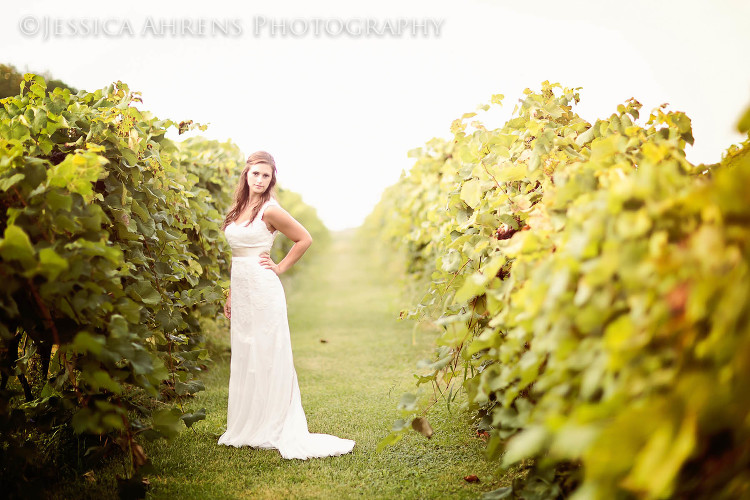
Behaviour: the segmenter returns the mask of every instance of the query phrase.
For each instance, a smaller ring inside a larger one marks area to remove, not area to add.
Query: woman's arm
[[[265,254],[262,256],[260,262],[263,267],[273,270],[277,275],[281,274],[293,266],[302,256],[312,244],[312,238],[308,231],[286,211],[282,208],[278,206],[273,205],[266,208],[262,219],[267,222],[274,228],[278,230],[294,242],[293,246],[284,258],[277,264],[273,263],[269,255]]]

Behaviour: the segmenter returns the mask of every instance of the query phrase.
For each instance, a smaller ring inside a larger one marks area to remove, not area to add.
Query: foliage
[[[0,331],[4,348],[2,412],[5,459],[11,461],[15,452],[33,444],[23,437],[43,420],[51,430],[69,422],[78,433],[117,433],[122,446],[130,452],[133,468],[146,462],[134,435],[170,437],[178,429],[182,412],[166,408],[153,412],[153,424],[127,414],[135,409],[127,395],[135,387],[155,398],[168,399],[193,393],[203,387],[194,377],[206,357],[196,316],[216,311],[221,294],[221,246],[217,231],[218,213],[197,177],[181,170],[172,162],[177,147],[163,136],[173,121],[160,121],[131,105],[141,99],[120,82],[92,93],[57,89],[49,96],[42,76],[26,74],[20,95],[3,100],[0,128],[2,139],[2,212],[0,250],[3,286]],[[36,350],[41,361],[36,388],[26,378],[28,356]],[[25,404],[5,384],[15,375],[22,385]],[[31,466],[37,457],[27,453],[24,457]],[[19,343],[25,355],[19,358]]]
[[[1,100],[0,121],[0,273],[4,284],[0,293],[0,421],[4,487],[25,488],[17,478],[38,476],[46,470],[41,442],[70,428],[82,436],[99,436],[97,445],[79,451],[88,455],[105,452],[113,442],[126,451],[130,461],[129,478],[148,460],[135,437],[168,438],[205,417],[205,411],[182,412],[181,401],[204,388],[198,376],[209,361],[199,317],[217,317],[223,305],[227,279],[229,249],[220,229],[235,185],[224,180],[238,177],[245,161],[236,145],[197,138],[178,144],[164,137],[170,126],[182,133],[204,125],[160,119],[134,105],[142,99],[121,82],[93,92],[46,91],[46,83],[40,75],[26,74],[19,95]],[[124,490],[140,487],[132,482],[121,485]]]
[[[14,96],[18,93],[18,90],[24,80],[24,75],[20,72],[12,65],[0,64],[0,99],[7,97]],[[47,84],[47,94],[51,93],[54,88],[67,89],[76,94],[78,90],[57,79],[53,79],[49,73],[40,74],[45,80]],[[27,89],[22,90],[26,91]]]
[[[527,90],[506,125],[493,131],[474,121],[470,133],[464,120],[476,114],[468,113],[452,125],[453,141],[432,140],[425,151],[417,150],[415,167],[385,194],[365,226],[408,253],[416,276],[429,279],[428,292],[407,315],[440,329],[436,359],[422,362],[417,384],[431,383],[450,402],[455,396],[454,378],[461,379],[481,430],[489,430],[488,454],[509,466],[528,459],[536,460],[543,475],[565,464],[582,463],[582,479],[575,498],[664,497],[675,494],[698,498],[732,498],[750,491],[750,434],[746,423],[750,402],[745,388],[750,381],[750,278],[750,202],[746,187],[750,179],[750,140],[729,149],[719,164],[694,166],[685,159],[684,147],[693,141],[690,120],[684,113],[655,108],[644,125],[639,124],[640,104],[631,98],[607,118],[588,123],[573,112],[579,90],[544,82],[540,93]],[[383,441],[393,443],[408,429],[409,420],[426,413],[425,403],[402,405],[405,424]]]

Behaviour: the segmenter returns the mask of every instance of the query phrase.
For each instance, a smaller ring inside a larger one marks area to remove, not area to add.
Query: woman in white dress
[[[270,154],[260,151],[249,156],[235,192],[234,202],[226,217],[222,228],[232,250],[231,283],[229,295],[223,312],[230,319],[231,339],[231,359],[228,404],[227,429],[217,442],[224,445],[277,449],[284,459],[305,459],[315,457],[335,456],[351,452],[356,442],[330,435],[310,433],[301,403],[299,386],[293,362],[285,295],[278,276],[294,265],[311,245],[312,239],[307,230],[275,201],[276,168],[274,159]],[[278,231],[295,242],[288,254],[277,264],[272,261],[269,252]]]

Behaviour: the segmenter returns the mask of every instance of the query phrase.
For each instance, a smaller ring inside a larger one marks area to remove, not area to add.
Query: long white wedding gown
[[[236,447],[247,446],[258,448],[277,449],[284,459],[306,459],[315,457],[336,456],[352,451],[355,441],[324,434],[310,433],[301,401],[297,376],[293,361],[285,295],[279,278],[273,271],[260,266],[259,258],[262,253],[269,252],[278,231],[270,232],[262,218],[266,207],[278,202],[269,200],[250,224],[233,222],[225,228],[225,235],[232,249],[230,326],[231,332],[231,356],[227,424],[227,429],[217,443]]]

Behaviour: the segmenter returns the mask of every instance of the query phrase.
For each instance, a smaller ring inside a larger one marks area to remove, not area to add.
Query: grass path
[[[295,363],[310,431],[328,433],[357,440],[353,454],[305,461],[282,459],[276,450],[236,449],[215,444],[225,427],[229,369],[229,331],[220,332],[212,370],[205,376],[206,388],[185,409],[207,408],[208,417],[170,443],[151,443],[145,448],[159,474],[149,476],[151,484],[149,499],[193,498],[474,498],[501,485],[492,477],[496,464],[485,461],[481,452],[484,443],[475,437],[465,418],[455,418],[458,407],[452,406],[453,415],[440,403],[430,419],[436,434],[429,440],[415,433],[377,454],[376,445],[386,435],[397,416],[396,406],[403,392],[414,391],[413,369],[417,360],[431,355],[432,336],[420,334],[413,343],[410,324],[397,321],[399,286],[388,279],[388,272],[360,247],[353,233],[335,233],[330,251],[305,256],[305,265],[285,284]],[[462,477],[473,473],[481,482],[469,484]]]

